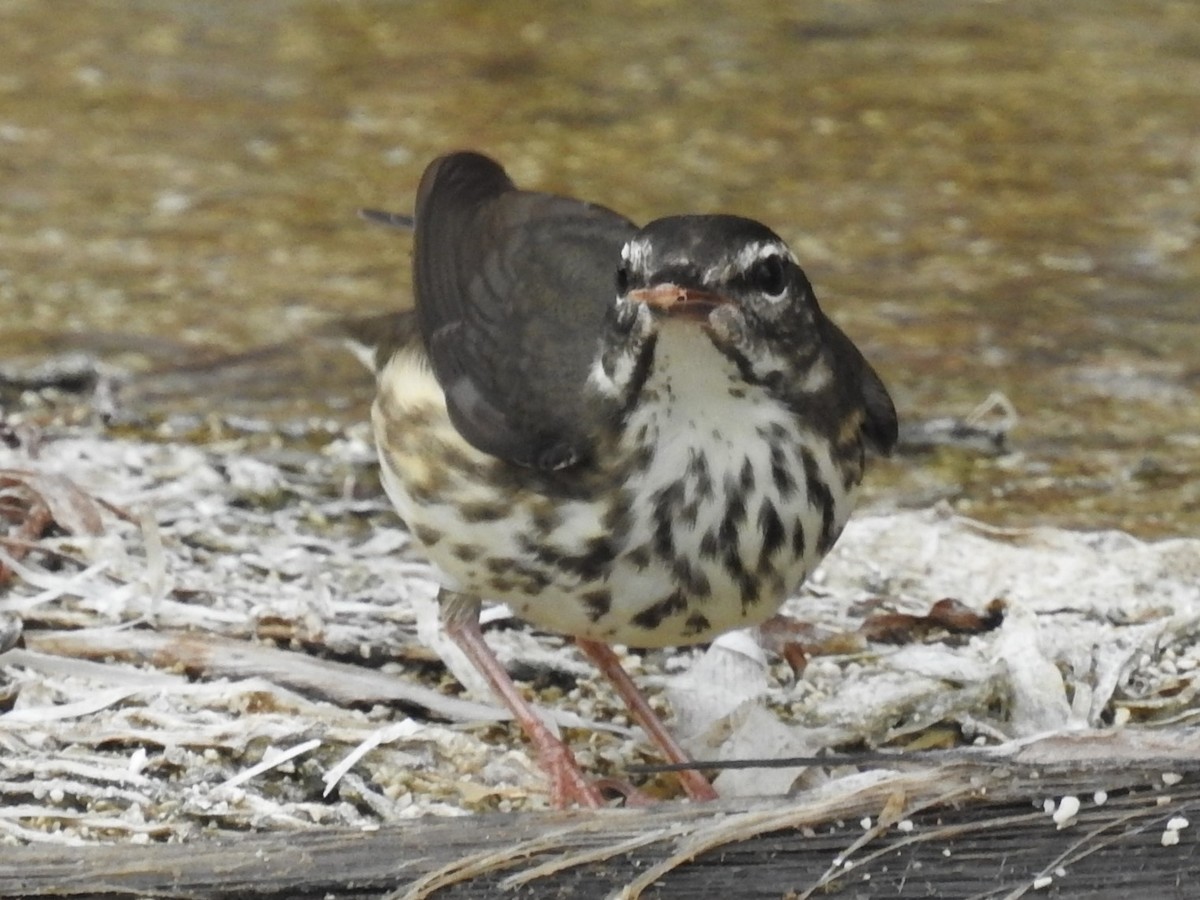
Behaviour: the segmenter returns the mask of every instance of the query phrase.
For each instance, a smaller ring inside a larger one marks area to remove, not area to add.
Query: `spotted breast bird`
[[[731,629],[757,625],[774,616],[837,539],[853,507],[869,448],[886,454],[897,440],[897,417],[885,385],[847,336],[821,312],[808,279],[784,241],[760,222],[732,215],[681,215],[658,219],[640,228],[610,209],[579,200],[518,189],[498,163],[475,152],[457,152],[432,161],[420,182],[414,216],[413,308],[397,319],[395,346],[381,357],[372,419],[386,492],[422,550],[439,572],[443,626],[518,719],[550,780],[555,804],[601,805],[604,796],[520,693],[484,640],[478,623],[482,599],[501,601],[536,627],[571,636],[612,682],[639,723],[672,763],[688,759],[623,670],[610,644],[646,648],[700,643]],[[717,796],[700,772],[685,771],[682,786],[694,800]],[[368,212],[367,217],[403,223],[389,214]]]

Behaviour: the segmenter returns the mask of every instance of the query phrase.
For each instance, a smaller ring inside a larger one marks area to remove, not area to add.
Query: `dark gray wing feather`
[[[635,226],[611,210],[567,198],[517,190],[500,165],[476,153],[456,153],[435,160],[425,172],[418,192],[414,246],[414,295],[422,339],[434,372],[445,393],[452,422],[466,440],[481,451],[520,465],[546,469],[561,468],[589,456],[598,425],[610,412],[585,386],[597,352],[606,311],[615,299],[615,278],[621,248]]]
[[[865,417],[862,432],[869,446],[881,454],[888,455],[896,445],[898,434],[898,417],[892,400],[882,380],[848,336],[834,322],[821,314],[826,343],[830,346],[835,364],[835,382],[841,385],[849,402],[862,405]]]

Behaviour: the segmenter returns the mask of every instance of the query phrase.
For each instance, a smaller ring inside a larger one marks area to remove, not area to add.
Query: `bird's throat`
[[[719,430],[729,423],[729,417],[746,414],[743,401],[752,387],[745,382],[736,365],[717,349],[706,329],[698,323],[681,319],[669,319],[661,323],[647,373],[630,417],[630,425],[638,420],[657,431],[660,440],[691,436],[701,431]]]

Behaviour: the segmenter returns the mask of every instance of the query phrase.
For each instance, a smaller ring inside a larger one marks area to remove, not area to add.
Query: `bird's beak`
[[[727,304],[729,300],[720,294],[695,288],[682,287],[669,283],[631,290],[627,293],[627,299],[644,304],[654,312],[664,315],[698,321],[707,321],[709,315],[716,307]]]

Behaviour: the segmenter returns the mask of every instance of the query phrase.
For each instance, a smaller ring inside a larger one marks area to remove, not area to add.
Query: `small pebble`
[[[1061,829],[1069,826],[1074,820],[1079,811],[1081,804],[1077,797],[1070,795],[1065,795],[1060,801],[1052,817],[1058,828]]]
[[[130,757],[128,764],[128,770],[134,774],[139,774],[145,767],[147,760],[147,750],[143,747],[138,747]]]

